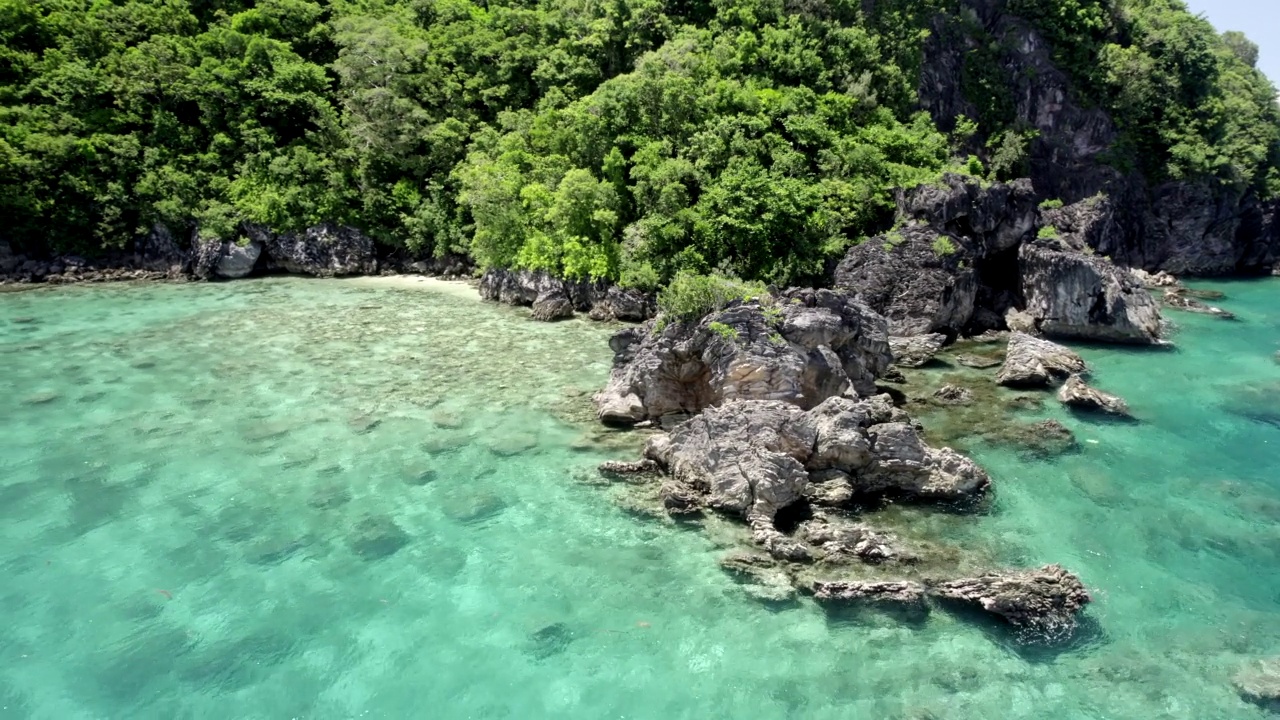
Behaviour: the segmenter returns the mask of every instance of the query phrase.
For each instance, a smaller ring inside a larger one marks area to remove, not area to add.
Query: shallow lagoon
[[[27,718],[812,718],[1262,718],[1263,712],[1238,700],[1228,680],[1243,661],[1280,652],[1280,368],[1280,282],[1216,283],[1237,323],[1178,313],[1177,351],[1084,348],[1099,387],[1125,395],[1141,423],[1103,423],[1070,415],[1048,402],[1036,417],[1058,417],[1082,439],[1080,452],[1041,462],[980,445],[973,447],[998,487],[990,512],[976,517],[923,515],[940,533],[1019,565],[1061,561],[1096,591],[1080,643],[1057,652],[1018,650],[996,626],[935,611],[923,626],[827,614],[808,602],[772,608],[751,600],[716,566],[723,549],[707,534],[635,517],[615,506],[611,491],[573,478],[619,450],[618,439],[583,423],[588,395],[609,373],[608,328],[577,320],[552,326],[526,322],[520,311],[480,303],[468,292],[372,283],[275,278],[224,284],[75,287],[0,295],[0,610],[0,717]]]

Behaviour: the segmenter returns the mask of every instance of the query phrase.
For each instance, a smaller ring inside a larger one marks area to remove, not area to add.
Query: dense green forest
[[[324,221],[349,223],[389,246],[417,254],[469,253],[480,266],[525,267],[652,288],[682,271],[720,270],[751,279],[782,281],[815,273],[827,258],[891,221],[892,188],[929,181],[948,169],[996,179],[1018,174],[1021,129],[1010,124],[998,84],[973,83],[978,116],[945,135],[915,101],[929,19],[941,12],[973,18],[956,0],[0,0],[0,232],[17,247],[83,252],[121,246],[156,222],[230,239],[245,220],[285,231]],[[1110,110],[1124,137],[1112,156],[1156,180],[1201,178],[1271,196],[1280,194],[1280,124],[1272,85],[1252,67],[1257,49],[1238,33],[1220,35],[1176,0],[1007,0],[1008,10],[1036,23],[1073,81],[1080,103]],[[965,71],[980,80],[991,53],[979,46]]]

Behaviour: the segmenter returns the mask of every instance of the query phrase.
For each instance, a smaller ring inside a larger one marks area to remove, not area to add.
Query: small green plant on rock
[[[780,333],[774,332],[768,338],[769,342],[774,345],[780,347],[786,345],[786,340]]]
[[[735,342],[739,339],[739,334],[736,329],[726,324],[718,322],[713,322],[708,324],[708,329],[723,338],[730,341]]]
[[[782,311],[779,307],[773,306],[769,306],[764,308],[762,312],[766,322],[772,326],[778,326],[782,321],[784,316]]]
[[[1046,199],[1039,204],[1039,208],[1042,210],[1049,210],[1062,208],[1064,205],[1063,200],[1054,198],[1056,199]]]
[[[950,238],[939,235],[934,240],[931,246],[935,255],[939,257],[946,257],[957,253],[957,248]]]
[[[763,283],[744,281],[718,274],[704,275],[682,271],[658,294],[658,306],[663,313],[671,318],[681,320],[692,320],[725,308],[732,302],[750,299],[766,295],[767,291]]]
[[[1041,239],[1055,239],[1059,237],[1059,232],[1055,226],[1051,225],[1048,225],[1041,227],[1036,236]]]

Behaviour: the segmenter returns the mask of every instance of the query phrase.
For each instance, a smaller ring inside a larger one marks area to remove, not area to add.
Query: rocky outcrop
[[[923,366],[929,362],[940,352],[946,341],[946,336],[940,333],[933,333],[908,337],[889,337],[889,344],[894,359],[894,363],[900,367],[915,368]]]
[[[1009,101],[1006,125],[1036,131],[1028,147],[1027,173],[1039,197],[1064,200],[1068,206],[1095,197],[1106,201],[1090,219],[1085,235],[1091,248],[1122,265],[1182,274],[1215,274],[1262,271],[1276,263],[1280,240],[1266,226],[1275,211],[1244,188],[1186,180],[1150,184],[1137,172],[1120,172],[1108,160],[1107,153],[1115,148],[1119,135],[1114,121],[1101,108],[1082,106],[1068,76],[1053,63],[1053,49],[1027,21],[1008,11],[1008,4],[994,0],[963,0],[964,12],[936,15],[924,46],[924,61],[918,86],[920,102],[943,131],[951,131],[958,116],[981,117],[965,92],[964,80],[973,76],[969,63],[979,63],[1000,73],[983,81],[996,84],[992,92]],[[968,150],[989,158],[988,137],[976,136]]]
[[[323,277],[370,274],[378,271],[373,240],[354,228],[326,223],[310,227],[301,232],[277,234],[256,226],[246,225],[244,232],[251,242],[261,242],[264,248],[267,269]]]
[[[1255,662],[1241,669],[1233,678],[1233,685],[1243,699],[1273,713],[1280,713],[1280,658],[1270,658]]]
[[[813,581],[811,588],[815,599],[824,602],[852,603],[861,605],[884,606],[912,609],[923,611],[927,608],[925,601],[925,588],[923,584],[911,581],[820,581]]]
[[[924,225],[911,225],[886,235],[872,238],[850,249],[835,271],[834,282],[835,287],[855,291],[873,308],[889,321],[890,332],[896,336],[909,336],[937,332],[954,333],[967,324],[974,311],[979,284],[972,262],[977,252],[968,241],[957,237],[945,237],[946,244],[939,243],[939,231]]]
[[[1159,342],[1161,326],[1158,308],[1152,297],[1127,270],[1116,266],[1103,257],[1034,244],[1024,244],[1019,251],[1019,262],[1026,313],[1030,315],[1039,331],[1047,335],[1110,342],[1137,343]]]
[[[829,398],[850,392],[863,396],[875,395],[875,380],[891,363],[885,321],[853,295],[829,290],[792,290],[770,299],[740,303],[692,322],[670,322],[661,327],[654,323],[621,331],[610,340],[615,356],[611,380],[595,398],[599,418],[610,425],[630,425],[647,419],[680,418],[735,399],[779,400],[809,409]]]
[[[935,402],[944,405],[962,405],[971,403],[973,400],[973,395],[971,391],[966,388],[952,384],[948,384],[941,387],[933,393],[933,398]]]
[[[1126,402],[1118,396],[1100,391],[1087,385],[1081,376],[1073,374],[1067,380],[1060,389],[1058,393],[1058,398],[1063,404],[1073,408],[1091,411],[1100,411],[1119,416],[1129,417],[1130,413]]]
[[[701,496],[700,505],[743,518],[765,533],[778,511],[806,497],[811,472],[820,473],[823,486],[836,482],[848,490],[848,497],[871,494],[903,495],[927,500],[950,501],[970,499],[985,490],[991,480],[973,461],[947,448],[936,449],[925,444],[914,427],[904,422],[895,422],[886,397],[858,401],[834,396],[807,413],[791,403],[765,400],[738,400],[708,409],[666,434],[651,439],[644,453],[672,477],[663,491],[685,498],[693,494]]]
[[[592,320],[615,320],[641,322],[654,316],[656,309],[653,299],[640,291],[613,286],[598,282],[561,280],[544,271],[514,270],[491,268],[481,278],[479,288],[482,298],[516,306],[532,306],[535,319],[556,319],[571,316],[573,311],[588,312]]]
[[[997,376],[997,384],[1014,387],[1044,387],[1056,380],[1064,379],[1073,374],[1085,372],[1087,368],[1082,358],[1071,350],[1055,343],[1022,333],[1013,333],[1010,338],[1005,361]]]
[[[1037,642],[1056,642],[1069,638],[1076,628],[1076,616],[1091,599],[1080,579],[1057,565],[1050,565],[1037,570],[994,573],[971,578],[941,582],[930,585],[927,591],[932,597],[974,605],[1005,620],[1020,630],[1021,640]]]
[[[1166,306],[1188,312],[1211,315],[1225,319],[1235,319],[1234,314],[1230,312],[1214,306],[1207,305],[1189,294],[1175,290],[1164,292],[1163,301]]]

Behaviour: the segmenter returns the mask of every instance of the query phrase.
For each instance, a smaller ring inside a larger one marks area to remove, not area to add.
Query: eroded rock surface
[[[876,606],[889,606],[925,610],[925,588],[923,584],[911,581],[816,581],[811,585],[815,599],[820,601],[865,604]]]
[[[1076,353],[1061,345],[1023,333],[1013,333],[1010,337],[1005,360],[997,376],[998,384],[1014,387],[1044,387],[1056,380],[1064,379],[1073,374],[1085,372],[1087,368],[1082,358]]]
[[[1057,565],[1049,565],[1036,570],[1003,572],[932,584],[927,591],[931,596],[971,604],[1000,617],[1019,629],[1023,640],[1041,642],[1056,642],[1068,638],[1076,629],[1076,616],[1091,599],[1078,577]]]
[[[940,352],[946,341],[946,336],[940,333],[925,334],[907,337],[889,337],[889,343],[895,364],[901,367],[913,368],[920,367],[928,363]]]
[[[1211,315],[1225,319],[1235,319],[1234,313],[1206,304],[1185,291],[1166,291],[1163,296],[1164,304],[1169,307],[1188,312]]]
[[[828,290],[792,290],[773,299],[739,304],[691,323],[670,322],[660,329],[654,324],[623,330],[610,340],[616,357],[609,385],[594,397],[600,419],[608,424],[629,425],[650,419],[693,414],[707,407],[738,399],[777,400],[810,409],[828,398],[845,394],[874,395],[876,378],[892,362],[884,320],[852,295]]]
[[[1150,294],[1127,269],[1116,266],[1103,257],[1028,242],[1018,251],[1023,293],[1026,300],[1025,312],[1032,318],[1037,329],[1045,335],[1124,343],[1154,343],[1160,340],[1161,323],[1158,307]]]
[[[532,306],[534,319],[553,320],[571,316],[575,312],[587,312],[593,320],[618,320],[639,322],[651,318],[656,310],[652,298],[639,291],[612,286],[602,282],[580,281],[560,279],[544,271],[514,270],[491,268],[484,273],[478,286],[481,298],[517,306]]]
[[[1120,397],[1101,391],[1089,386],[1080,375],[1071,375],[1059,390],[1058,399],[1067,406],[1084,410],[1105,412],[1114,415],[1126,417],[1130,415],[1127,403]]]

